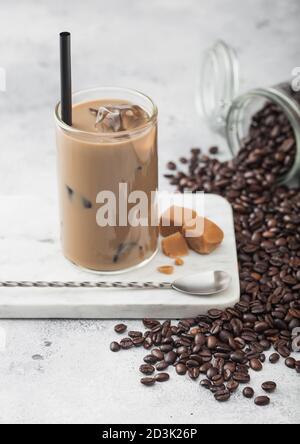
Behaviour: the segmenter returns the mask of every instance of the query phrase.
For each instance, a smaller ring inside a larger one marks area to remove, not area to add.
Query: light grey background
[[[205,124],[195,113],[195,88],[197,67],[204,49],[221,37],[237,49],[242,67],[242,91],[254,86],[271,85],[289,78],[294,67],[300,65],[299,28],[300,0],[151,0],[84,0],[48,0],[0,0],[0,65],[7,71],[7,93],[0,93],[0,195],[33,194],[43,196],[56,195],[55,152],[53,109],[59,97],[58,32],[69,29],[73,36],[73,90],[100,85],[115,85],[135,88],[145,92],[157,102],[160,114],[160,151],[161,173],[167,160],[185,154],[191,146],[207,146],[218,139],[207,131]],[[272,406],[261,411],[239,395],[227,405],[217,405],[208,393],[200,389],[197,384],[174,375],[169,383],[149,389],[139,386],[137,369],[144,352],[136,350],[116,355],[109,352],[108,347],[112,338],[114,322],[0,321],[0,380],[0,423],[57,422],[142,423],[169,422],[194,423],[211,422],[258,423],[299,422],[299,376],[281,366],[266,369],[264,374],[255,375],[254,384],[257,389],[266,378],[280,382],[278,393],[272,397]],[[43,221],[43,215],[37,207],[35,214],[23,215]],[[18,251],[0,251],[0,260],[7,255],[18,255]],[[130,322],[132,328],[138,328],[139,323]],[[0,217],[5,217],[5,208],[1,208]],[[167,186],[162,178],[161,187]]]

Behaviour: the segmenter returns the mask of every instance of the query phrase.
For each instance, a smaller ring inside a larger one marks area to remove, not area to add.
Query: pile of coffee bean
[[[224,310],[212,309],[206,314],[190,319],[183,319],[173,326],[170,321],[144,320],[145,332],[130,332],[126,338],[110,346],[113,351],[142,345],[146,350],[154,348],[144,359],[146,365],[140,366],[140,371],[148,376],[141,380],[142,384],[151,385],[157,383],[160,375],[152,376],[155,371],[164,371],[170,366],[174,366],[178,375],[187,375],[194,380],[203,377],[199,385],[211,391],[217,401],[222,402],[229,400],[232,394],[243,384],[249,384],[252,372],[262,371],[266,358],[266,352],[274,348],[276,352],[268,358],[273,365],[283,358],[287,367],[300,373],[300,362],[291,357],[293,345],[297,345],[297,330],[300,326],[300,189],[290,189],[284,186],[278,186],[278,182],[290,169],[296,156],[296,142],[292,128],[284,113],[275,104],[268,104],[253,117],[248,137],[236,158],[222,163],[215,157],[219,151],[217,147],[212,147],[209,151],[212,157],[201,155],[201,148],[192,148],[190,158],[180,158],[180,164],[185,165],[186,171],[179,171],[175,161],[168,164],[170,172],[166,176],[178,191],[202,191],[219,194],[227,198],[234,210],[241,289],[241,298],[239,303]],[[255,405],[264,406],[270,404],[270,397],[260,394],[255,399]],[[276,389],[276,384],[271,381],[262,384],[262,389],[269,394]],[[242,394],[249,399],[255,396],[253,389],[247,386]],[[164,375],[161,380],[169,379]]]

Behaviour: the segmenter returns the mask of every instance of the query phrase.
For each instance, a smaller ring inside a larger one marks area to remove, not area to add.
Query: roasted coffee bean
[[[233,353],[231,353],[230,358],[233,362],[238,363],[243,363],[245,360],[245,353],[241,351],[237,351]]]
[[[188,361],[187,359],[186,366],[189,368],[199,367],[197,368],[201,367],[200,366],[199,362],[195,360],[191,359],[189,359]]]
[[[293,369],[295,369],[296,365],[296,360],[294,358],[290,357],[291,358],[287,358],[285,361],[285,364],[288,368]]]
[[[203,360],[199,355],[195,354],[191,354],[189,357],[190,359],[195,361],[198,362],[199,366],[203,364]]]
[[[183,363],[178,363],[175,368],[178,375],[185,375],[187,371],[187,369],[186,365],[182,364]]]
[[[225,389],[225,390],[218,391],[214,396],[217,401],[220,402],[225,402],[229,400],[231,396],[230,391],[229,391]]]
[[[224,382],[225,382],[223,377],[221,376],[223,375],[217,375],[212,378],[211,377],[212,384],[216,386],[220,386],[224,384]]]
[[[200,384],[203,388],[208,389],[210,389],[212,385],[210,381],[206,379],[205,379],[201,381]]]
[[[243,395],[245,398],[252,399],[254,396],[254,391],[251,387],[247,387],[246,388],[245,387],[243,391]]]
[[[121,348],[120,345],[116,342],[115,341],[110,344],[110,349],[112,352],[116,352],[120,351]]]
[[[177,348],[177,354],[180,355],[184,354],[189,352],[189,348],[185,346],[181,346]],[[171,351],[173,350],[169,350],[167,352]]]
[[[202,359],[204,363],[206,362],[210,362],[212,359],[212,353],[208,350],[204,350],[200,352],[199,351],[199,355]]]
[[[262,345],[263,351],[266,351],[270,350],[271,346],[271,343],[269,341],[265,340],[261,340],[260,343],[261,347]]]
[[[236,391],[239,387],[239,382],[232,380],[228,382],[226,387],[228,391],[229,390],[232,393]]]
[[[153,342],[151,338],[152,337],[146,337],[143,344],[143,347],[147,350],[151,348],[153,344]]]
[[[127,329],[127,326],[124,324],[117,324],[114,328],[114,329],[116,333],[120,334],[124,333]]]
[[[264,363],[266,360],[266,355],[264,354],[260,354],[259,359],[261,362],[262,363]]]
[[[232,373],[234,373],[236,370],[236,364],[232,362],[227,362],[224,366],[224,370],[228,370]]]
[[[143,337],[143,336],[142,332],[138,331],[129,331],[128,334],[129,337],[133,339]]]
[[[164,359],[169,365],[170,365],[174,364],[177,358],[177,354],[173,351],[168,352],[165,356]]]
[[[146,355],[143,359],[145,363],[150,364],[152,365],[157,363],[157,361],[158,361],[156,357],[151,354],[150,355]]]
[[[177,168],[175,163],[173,162],[169,162],[167,165],[167,167],[168,169],[173,171],[177,169],[175,168]]]
[[[143,385],[150,386],[154,385],[156,381],[155,378],[151,377],[144,377],[146,378],[142,378],[140,381]]]
[[[209,315],[211,319],[217,319],[221,318],[222,314],[223,314],[222,310],[214,309],[212,309],[208,311],[208,315]]]
[[[295,364],[296,372],[299,373],[300,373],[300,361],[296,361]]]
[[[285,345],[281,345],[283,346],[279,346],[277,350],[280,355],[284,358],[288,358],[290,356],[291,352],[291,350]]]
[[[239,372],[237,372],[233,374],[233,379],[238,382],[242,384],[246,384],[250,382],[250,376],[248,374]]]
[[[270,404],[270,398],[266,396],[259,396],[255,398],[255,404],[258,406],[266,406]]]
[[[188,374],[190,378],[194,380],[198,379],[198,378],[200,374],[199,368],[189,368],[188,370]]]
[[[164,382],[169,380],[170,378],[169,374],[167,373],[160,373],[155,376],[155,381],[158,382]]]
[[[133,339],[132,340],[132,341],[135,347],[139,347],[143,345],[144,341],[144,338],[142,337],[137,337]]]
[[[210,389],[211,393],[215,394],[216,393],[220,391],[226,390],[226,388],[224,384],[220,386],[217,386],[211,385]]]
[[[206,338],[204,334],[199,333],[198,335],[197,333],[194,340],[196,345],[202,346],[205,345],[206,341]]]
[[[157,371],[162,371],[168,368],[169,366],[169,364],[163,360],[161,361],[158,363],[157,363],[155,367]]]
[[[275,391],[277,387],[276,383],[272,381],[267,381],[269,382],[265,382],[262,384],[262,388],[265,392],[270,393],[274,392]]]
[[[232,373],[227,369],[228,370],[223,370],[223,374],[224,380],[225,381],[227,382],[231,380],[232,376]]]
[[[120,341],[120,345],[122,349],[126,350],[132,348],[134,346],[133,342],[131,338],[124,338]]]
[[[145,318],[144,320],[143,318],[143,322],[144,326],[148,329],[151,329],[161,324],[160,323],[160,322],[156,320],[152,319]]]
[[[199,369],[200,371],[200,373],[205,374],[207,373],[210,368],[212,368],[212,365],[209,361],[208,363],[202,364]]]
[[[213,367],[212,367],[208,369],[207,374],[206,373],[207,378],[211,380],[213,378],[217,375],[219,374],[219,370],[217,368]]]
[[[169,344],[164,344],[160,346],[160,350],[164,353],[165,353],[169,352],[173,350],[173,346]]]
[[[155,369],[152,365],[148,364],[144,364],[140,366],[140,372],[147,375],[150,375],[154,373]]]
[[[164,353],[159,349],[153,349],[151,352],[151,353],[157,360],[158,361],[162,361],[164,358]]]
[[[278,353],[275,353],[271,354],[269,358],[269,362],[272,364],[274,364],[278,363],[280,359],[280,355]]]
[[[262,364],[259,359],[251,359],[250,362],[250,366],[252,370],[257,371],[257,372],[262,370],[263,368]]]
[[[216,146],[212,146],[211,148],[210,146],[209,152],[210,154],[215,155],[219,153],[219,148]]]
[[[207,338],[207,345],[208,349],[212,350],[216,348],[218,342],[216,338],[217,337],[211,336]]]

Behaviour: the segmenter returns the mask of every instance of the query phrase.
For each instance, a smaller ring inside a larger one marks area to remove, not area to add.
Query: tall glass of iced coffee
[[[55,116],[57,131],[58,169],[62,243],[64,256],[75,264],[85,269],[101,273],[119,273],[145,264],[156,254],[158,242],[158,229],[153,217],[156,212],[156,204],[155,195],[158,185],[157,136],[157,109],[151,99],[136,91],[119,88],[99,88],[73,94],[72,116],[72,127],[62,121],[60,104],[56,106]],[[138,203],[140,196],[146,196],[146,213],[144,200],[143,218],[139,213],[140,209]]]

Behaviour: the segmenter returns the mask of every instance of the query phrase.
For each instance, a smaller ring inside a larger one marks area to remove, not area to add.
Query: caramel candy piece
[[[193,224],[188,223],[188,225],[183,228],[185,238],[190,248],[198,253],[203,254],[209,254],[217,248],[222,242],[224,238],[224,233],[215,223],[210,220],[206,218],[201,217],[197,217]]]
[[[197,215],[196,211],[189,209],[177,206],[171,206],[166,212],[162,214],[160,221],[160,233],[164,238],[178,232],[183,233],[183,226],[187,224],[190,220],[195,219]]]
[[[175,259],[175,264],[176,266],[180,266],[184,265],[184,260],[181,258],[179,257]]]
[[[177,233],[171,235],[167,237],[162,240],[162,250],[165,255],[170,257],[175,258],[179,256],[185,256],[189,254],[189,251],[188,246],[186,241],[181,233],[177,232]]]
[[[166,266],[162,266],[158,267],[158,271],[163,274],[170,275],[174,273],[174,268],[173,266],[165,265]]]

